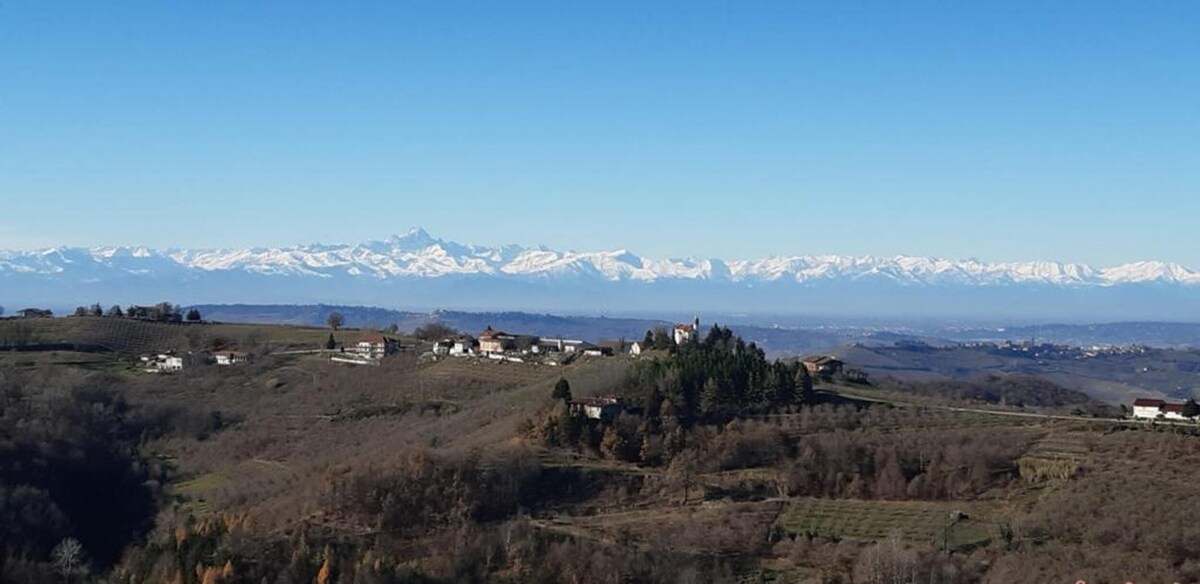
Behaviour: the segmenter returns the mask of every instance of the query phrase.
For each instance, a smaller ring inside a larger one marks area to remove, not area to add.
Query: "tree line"
[[[149,306],[131,305],[124,309],[119,305],[113,305],[106,311],[98,302],[88,306],[79,306],[74,309],[73,316],[78,317],[100,317],[125,318],[163,322],[202,322],[202,316],[199,310],[193,307],[185,311],[182,306],[165,301]]]

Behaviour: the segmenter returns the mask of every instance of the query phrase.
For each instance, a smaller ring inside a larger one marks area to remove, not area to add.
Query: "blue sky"
[[[0,3],[0,247],[118,244],[203,247],[367,240],[421,225],[436,235],[465,242],[542,244],[572,249],[628,248],[647,255],[745,257],[795,253],[916,254],[996,260],[1055,259],[1109,264],[1152,257],[1200,267],[1200,2],[982,2],[576,3],[30,2]]]

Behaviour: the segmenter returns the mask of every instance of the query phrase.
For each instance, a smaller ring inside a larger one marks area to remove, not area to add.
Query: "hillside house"
[[[33,318],[49,318],[53,316],[52,311],[47,309],[29,308],[16,311],[16,317],[26,319]]]
[[[619,399],[610,397],[596,397],[592,398],[583,398],[567,401],[569,414],[583,416],[591,419],[607,421],[615,420],[623,410],[623,404]]]
[[[364,335],[355,346],[350,348],[349,352],[356,353],[361,356],[370,359],[378,360],[390,355],[398,351],[399,345],[398,341],[392,338],[386,336],[381,333],[375,332]]]
[[[586,342],[585,344],[581,346],[576,350],[587,356],[599,357],[604,356],[612,356],[613,352],[611,348],[598,345],[594,345]]]
[[[540,338],[531,346],[531,352],[540,354],[557,353],[581,353],[588,349],[596,346],[582,340],[554,338]]]
[[[804,366],[812,376],[828,377],[841,373],[843,369],[844,363],[835,357],[824,355],[805,358],[802,362]]]
[[[641,355],[643,351],[644,347],[640,341],[635,341],[630,345],[629,352],[630,355],[635,357]]]
[[[449,354],[455,356],[468,356],[478,353],[480,344],[478,340],[468,335],[462,335],[455,338]]]
[[[182,357],[169,353],[162,353],[154,355],[140,357],[145,371],[151,373],[167,373],[181,371],[184,367],[184,361]]]
[[[673,337],[676,344],[685,344],[697,340],[700,327],[700,321],[697,316],[692,323],[676,325],[673,330]]]
[[[490,325],[479,335],[479,351],[484,354],[501,353],[517,350],[517,337],[503,332],[494,330]]]
[[[249,362],[249,354],[242,351],[227,350],[213,353],[216,365],[224,366],[241,365],[245,364]]]
[[[449,355],[455,345],[455,341],[451,339],[443,339],[434,343],[432,350],[434,355],[442,356]]]
[[[563,339],[541,338],[531,348],[531,352],[539,354],[562,353],[565,348],[565,342]]]
[[[1133,401],[1132,417],[1138,419],[1159,419],[1180,421],[1189,419],[1184,414],[1186,403],[1169,403],[1162,399],[1148,398],[1140,398]]]

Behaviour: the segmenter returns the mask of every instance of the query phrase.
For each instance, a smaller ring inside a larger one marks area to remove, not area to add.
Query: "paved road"
[[[1083,416],[1061,415],[1030,412],[1023,412],[927,404],[892,400],[827,389],[822,389],[818,391],[851,399],[887,404],[897,407],[913,407],[965,413],[972,413],[1000,416],[1062,420],[1109,424],[1133,424],[1146,425],[1151,423],[1192,427],[1197,425],[1193,422],[1179,422],[1163,420],[1154,421],[1126,418],[1102,418]]]

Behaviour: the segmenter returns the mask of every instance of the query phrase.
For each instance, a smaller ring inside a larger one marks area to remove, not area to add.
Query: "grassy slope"
[[[205,439],[170,439],[149,446],[178,465],[180,480],[173,488],[185,511],[245,513],[265,529],[290,529],[300,520],[316,520],[317,502],[329,476],[345,468],[384,465],[405,452],[421,448],[462,450],[502,448],[513,441],[517,424],[550,402],[549,392],[560,374],[569,378],[577,395],[599,394],[622,378],[628,359],[583,360],[564,368],[467,360],[420,363],[414,355],[398,355],[377,368],[335,365],[317,356],[271,356],[243,368],[205,367],[166,377],[133,376],[132,399],[154,402],[181,402],[218,411],[238,421],[229,428]],[[936,543],[948,534],[950,547],[970,547],[996,538],[998,526],[1019,517],[1063,482],[1022,485],[972,501],[934,502],[863,501],[798,498],[754,502],[716,501],[680,506],[676,492],[649,490],[637,500],[634,513],[591,509],[566,509],[541,523],[543,528],[604,541],[626,540],[642,546],[687,546],[705,553],[735,553],[775,525],[790,533],[809,533],[865,542],[897,534],[913,542]],[[1000,419],[994,416],[939,413],[929,424],[1041,427],[1046,435],[1027,455],[1034,462],[1068,458],[1085,468],[1102,469],[1117,462],[1095,460],[1096,435],[1075,424]],[[234,325],[200,327],[217,334],[256,334],[275,347],[300,346],[327,338],[328,330]],[[97,319],[56,319],[36,322],[39,337],[48,341],[88,342],[113,332]],[[0,354],[3,359],[26,359],[38,365],[103,366],[104,355],[61,353]],[[132,331],[150,331],[124,340],[133,344],[178,336],[161,332],[189,327],[135,323]],[[603,466],[616,473],[662,474],[604,460]],[[943,532],[953,511],[964,511],[969,517]],[[722,487],[728,476],[704,476],[700,482]],[[553,453],[561,463],[576,464],[566,453]],[[904,426],[893,431],[926,431]],[[749,470],[747,476],[771,471]]]

